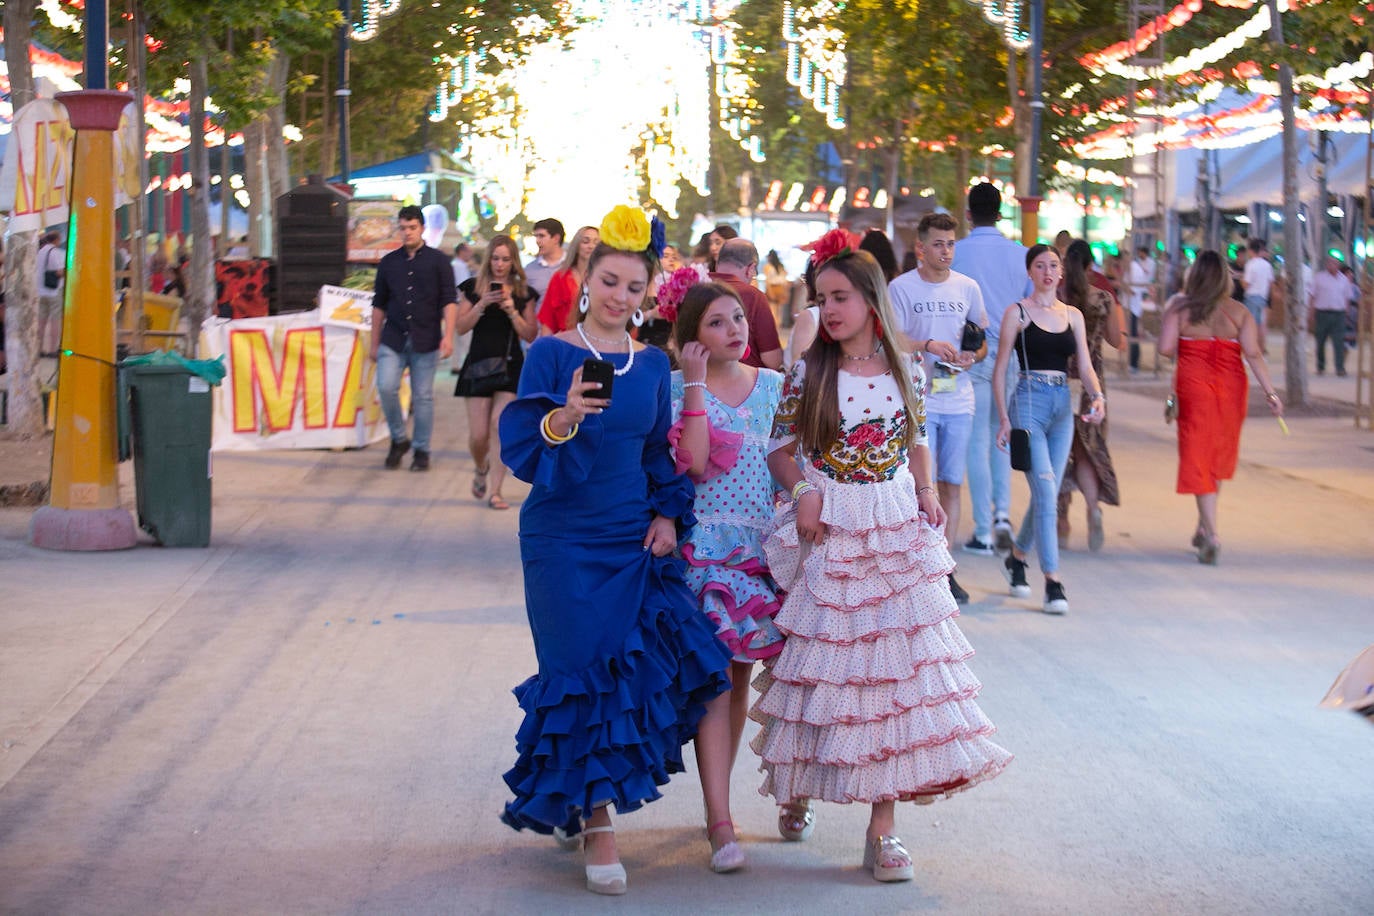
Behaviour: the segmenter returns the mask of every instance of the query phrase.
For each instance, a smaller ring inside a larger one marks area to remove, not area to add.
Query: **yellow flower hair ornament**
[[[651,222],[640,208],[617,204],[603,219],[599,228],[601,242],[612,248],[623,251],[634,252],[651,251],[655,257],[661,257],[666,237],[665,226],[655,217]]]

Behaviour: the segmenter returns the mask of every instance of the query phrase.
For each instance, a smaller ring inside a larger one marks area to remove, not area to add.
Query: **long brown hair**
[[[583,226],[574,234],[571,244],[566,248],[563,260],[558,269],[572,272],[576,276],[579,272],[584,279],[588,271],[587,264],[581,257],[581,244],[587,234],[593,232],[599,234],[599,230],[593,226]]]
[[[1091,287],[1088,270],[1093,261],[1091,248],[1085,240],[1077,239],[1069,244],[1063,256],[1063,283],[1064,291],[1063,300],[1086,314]]]
[[[907,416],[906,446],[914,445],[916,429],[924,412],[921,393],[917,391],[904,364],[909,358],[898,344],[895,318],[888,295],[885,277],[876,259],[868,251],[846,251],[827,260],[814,272],[817,280],[827,271],[838,271],[846,277],[872,310],[882,329],[879,342],[898,387]],[[803,451],[825,450],[840,437],[840,408],[837,384],[843,354],[839,344],[819,332],[804,355],[806,369],[797,421],[797,435]]]
[[[478,273],[475,292],[479,296],[490,290],[493,280],[491,264],[491,254],[499,248],[504,247],[508,252],[512,260],[507,280],[510,286],[513,300],[517,302],[517,308],[528,297],[529,291],[523,267],[520,262],[520,252],[513,239],[507,235],[495,235],[487,246],[485,255]]]
[[[1221,302],[1231,297],[1232,281],[1227,268],[1218,252],[1210,249],[1199,252],[1195,262],[1188,270],[1184,279],[1182,307],[1186,310],[1189,323],[1199,325],[1207,323]]]
[[[698,283],[688,288],[678,309],[673,328],[674,340],[679,354],[687,343],[697,340],[700,323],[705,312],[712,304],[721,298],[730,298],[742,307],[742,303],[738,294],[730,286],[718,281]]]
[[[575,302],[586,291],[586,281],[590,274],[591,256],[584,260],[581,255],[581,244],[589,232],[600,234],[596,226],[582,226],[574,235],[570,245],[565,246],[564,258],[556,272],[566,271],[578,281],[574,290]],[[565,323],[565,330],[572,330],[581,319],[578,308],[570,308]]]

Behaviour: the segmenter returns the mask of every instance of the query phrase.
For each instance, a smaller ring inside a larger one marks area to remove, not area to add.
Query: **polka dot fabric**
[[[769,436],[781,394],[783,376],[771,370],[760,369],[753,390],[740,406],[729,405],[706,391],[707,419],[713,430],[734,434],[742,438],[737,459],[729,469],[697,484],[693,509],[698,522],[681,551],[688,565],[686,579],[736,661],[754,661],[773,657],[782,649],[782,638],[772,621],[781,606],[781,594],[765,563],[762,541],[772,522],[774,489],[767,463]],[[680,421],[684,392],[681,372],[672,374],[673,420]]]
[[[974,701],[981,686],[965,662],[974,652],[954,621],[959,611],[945,580],[954,565],[941,532],[931,527],[919,513],[912,476],[904,463],[889,480],[840,482],[828,471],[806,465],[806,479],[822,491],[822,521],[829,527],[824,541],[814,548],[799,541],[792,507],[779,514],[764,546],[769,565],[787,596],[774,622],[785,638],[783,650],[754,681],[761,695],[749,714],[763,727],[752,743],[766,777],[760,791],[781,803],[806,797],[840,803],[894,800],[927,801],[968,788],[1001,772],[1013,756],[989,738],[996,729]],[[878,380],[871,394],[840,401],[846,429],[862,419],[886,417],[888,392]]]

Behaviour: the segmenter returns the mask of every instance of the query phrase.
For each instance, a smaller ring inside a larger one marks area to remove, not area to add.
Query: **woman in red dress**
[[[1177,403],[1179,466],[1176,492],[1196,495],[1199,518],[1192,543],[1197,548],[1199,562],[1215,565],[1220,549],[1217,525],[1217,509],[1220,481],[1232,478],[1238,459],[1240,432],[1247,411],[1248,385],[1242,355],[1264,391],[1271,414],[1282,417],[1283,407],[1269,377],[1255,321],[1244,305],[1231,297],[1231,275],[1217,251],[1202,251],[1186,275],[1183,291],[1167,302],[1157,348],[1162,356],[1176,356],[1174,385]]]
[[[599,231],[596,227],[584,226],[575,234],[572,245],[568,246],[562,265],[551,277],[538,313],[541,337],[571,329],[576,323],[576,315],[571,311],[580,294],[585,277],[588,260],[600,241]]]

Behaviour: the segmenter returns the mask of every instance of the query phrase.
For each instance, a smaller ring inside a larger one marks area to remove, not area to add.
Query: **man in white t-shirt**
[[[1268,251],[1264,240],[1257,238],[1250,238],[1247,244],[1249,255],[1244,263],[1241,281],[1244,294],[1244,304],[1255,319],[1262,348],[1266,342],[1266,334],[1265,313],[1269,298],[1274,277],[1274,270],[1268,258]]]
[[[1136,248],[1134,258],[1129,266],[1127,274],[1128,295],[1127,302],[1130,341],[1128,353],[1129,370],[1133,373],[1139,371],[1141,320],[1147,299],[1151,298],[1156,277],[1156,266],[1147,247],[1141,246]]]
[[[1341,271],[1341,264],[1335,257],[1327,255],[1324,260],[1324,269],[1316,274],[1308,288],[1309,322],[1315,337],[1316,359],[1316,373],[1324,376],[1326,365],[1325,353],[1327,340],[1331,340],[1336,376],[1346,376],[1345,361],[1345,327],[1348,304],[1351,298],[1350,282]]]
[[[526,282],[528,286],[542,298],[554,273],[559,270],[564,259],[564,247],[565,230],[563,225],[558,219],[546,218],[534,223],[533,235],[538,255],[525,265]]]
[[[49,232],[43,238],[36,260],[36,275],[38,300],[37,323],[40,354],[46,356],[55,355],[61,344],[63,309],[63,288],[65,276],[65,249],[60,244],[60,237],[57,232]]]
[[[928,380],[926,396],[927,431],[940,501],[947,514],[945,537],[951,546],[957,543],[962,487],[966,471],[975,407],[973,383],[966,370],[986,354],[986,341],[974,352],[960,350],[966,320],[986,329],[988,320],[980,288],[971,277],[952,271],[957,224],[948,213],[931,213],[920,221],[914,248],[919,267],[894,279],[888,287],[894,312],[902,331],[920,353]],[[950,590],[959,603],[967,603],[968,595],[950,574]]]

